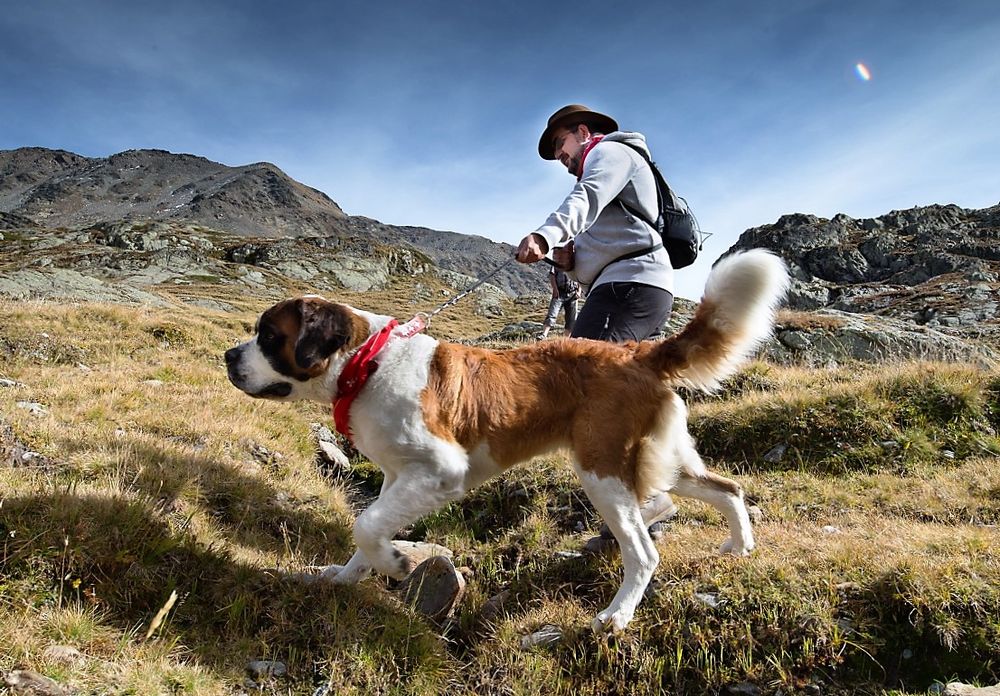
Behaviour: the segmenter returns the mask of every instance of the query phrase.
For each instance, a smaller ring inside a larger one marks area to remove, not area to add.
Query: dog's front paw
[[[633,613],[620,609],[615,611],[610,607],[597,615],[592,622],[591,627],[594,633],[601,635],[616,634],[622,633],[633,617]]]
[[[353,567],[349,564],[343,567],[337,566],[331,566],[330,568],[338,568],[335,572],[328,573],[327,571],[322,572],[323,577],[334,584],[347,585],[357,584],[371,575],[372,569],[370,566],[357,566]]]
[[[741,540],[730,538],[720,546],[719,552],[723,555],[733,555],[739,557],[745,557],[750,555],[755,545],[752,539],[748,540]]]
[[[367,568],[356,568],[352,569],[348,566],[342,565],[330,565],[326,566],[311,567],[307,572],[287,573],[286,576],[306,584],[311,584],[321,582],[329,582],[335,584],[356,584],[365,578],[371,571]]]

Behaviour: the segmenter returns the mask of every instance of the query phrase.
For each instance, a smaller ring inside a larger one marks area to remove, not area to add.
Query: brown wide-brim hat
[[[573,104],[564,107],[555,112],[548,120],[547,127],[543,132],[539,141],[538,150],[541,157],[546,160],[555,160],[554,149],[552,141],[553,132],[560,127],[573,123],[578,123],[584,120],[594,122],[596,130],[605,134],[614,132],[618,130],[618,124],[614,119],[608,116],[594,111],[583,105]]]

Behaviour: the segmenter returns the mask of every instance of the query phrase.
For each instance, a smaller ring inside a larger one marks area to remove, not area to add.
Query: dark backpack
[[[644,221],[660,234],[664,248],[667,250],[672,267],[676,269],[685,267],[693,263],[702,247],[703,235],[696,219],[684,200],[675,195],[654,163],[642,149],[628,142],[616,141],[631,148],[640,154],[650,167],[656,181],[658,217],[654,223],[639,211],[619,200],[623,208],[634,216]]]

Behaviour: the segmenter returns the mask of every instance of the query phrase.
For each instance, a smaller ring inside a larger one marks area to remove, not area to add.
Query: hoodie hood
[[[620,142],[627,143],[639,147],[647,156],[651,158],[651,154],[646,143],[645,137],[642,133],[623,131],[615,131],[615,132],[605,135],[602,142]]]

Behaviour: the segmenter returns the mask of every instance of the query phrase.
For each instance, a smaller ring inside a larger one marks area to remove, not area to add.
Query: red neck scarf
[[[368,339],[348,361],[338,378],[337,385],[337,395],[331,404],[336,430],[347,438],[353,445],[349,425],[349,413],[352,402],[360,392],[369,378],[379,368],[375,358],[389,340],[392,331],[399,323],[393,318],[387,325]]]
[[[585,160],[590,151],[603,139],[604,135],[597,135],[592,137],[590,141],[585,148],[580,158],[580,162],[577,177],[578,182],[582,178]]]

